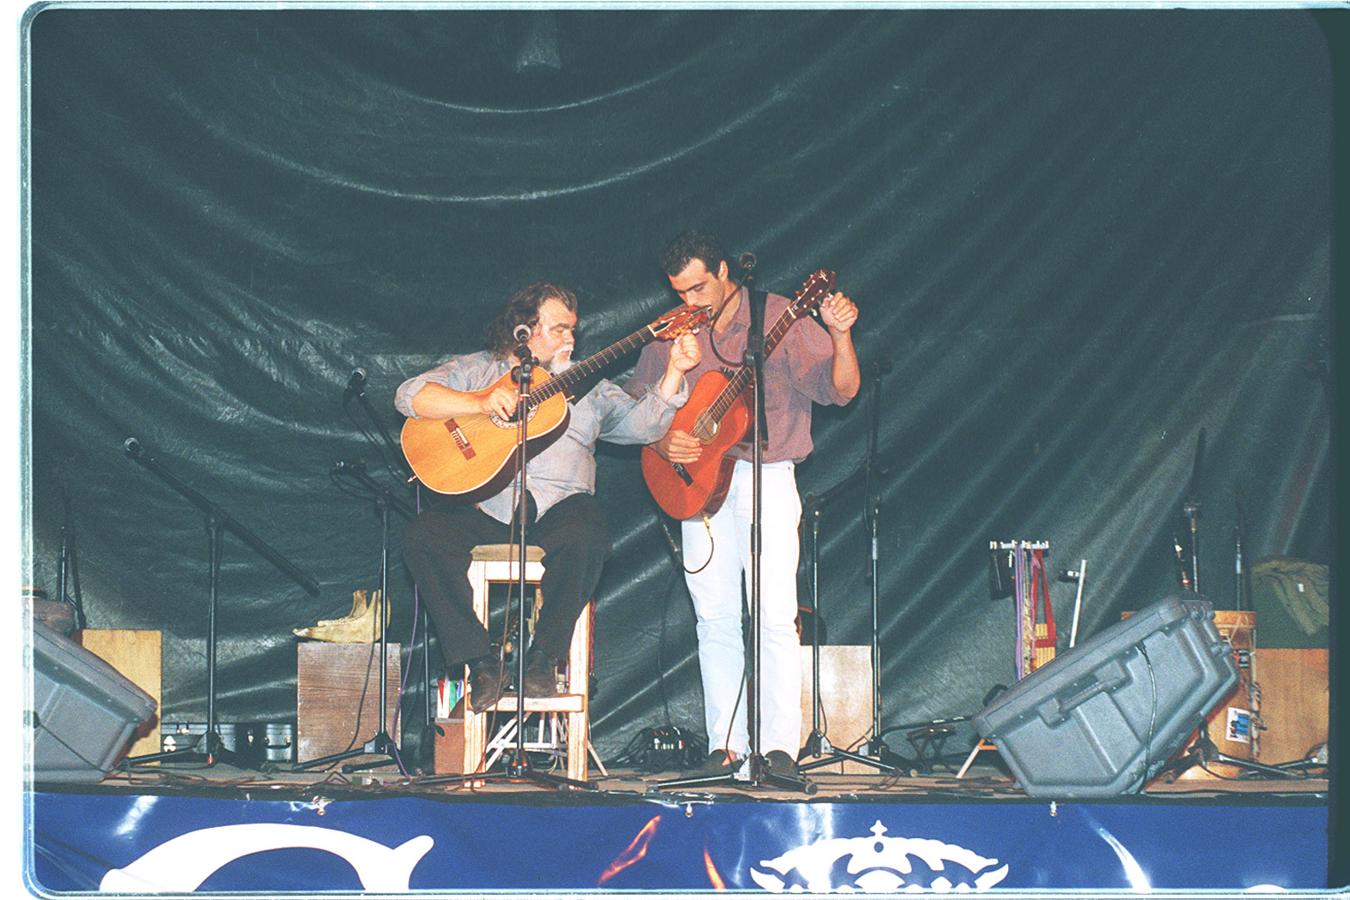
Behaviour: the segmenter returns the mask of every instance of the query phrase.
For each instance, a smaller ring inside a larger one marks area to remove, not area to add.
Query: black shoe
[[[490,657],[483,660],[470,663],[469,682],[469,701],[474,710],[481,711],[489,708],[498,702],[503,694],[503,685],[500,677],[498,660]]]
[[[774,750],[767,753],[765,758],[769,774],[797,777],[799,773],[797,762],[786,752],[779,750]]]
[[[524,686],[526,698],[543,698],[559,696],[558,683],[558,668],[556,659],[541,652],[533,651],[527,654]]]

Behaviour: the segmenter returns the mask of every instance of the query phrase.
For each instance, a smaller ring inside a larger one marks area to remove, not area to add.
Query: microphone
[[[345,389],[343,399],[344,403],[350,400],[353,395],[359,393],[363,390],[366,380],[367,374],[365,369],[358,367],[352,372]]]
[[[513,331],[513,337],[519,343],[523,344],[528,342],[532,332],[531,327],[523,323],[516,326]]]
[[[128,437],[124,442],[124,449],[127,454],[134,458],[138,458],[142,454],[143,449],[138,440],[134,437]]]
[[[737,259],[737,265],[742,271],[748,273],[756,267],[757,263],[757,259],[754,253],[750,252],[744,252],[739,255]]]

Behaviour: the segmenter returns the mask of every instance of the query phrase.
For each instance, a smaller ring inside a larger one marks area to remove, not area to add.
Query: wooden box
[[[1260,734],[1259,762],[1274,764],[1302,759],[1314,745],[1329,740],[1329,707],[1328,650],[1324,648],[1277,648],[1261,647],[1255,651],[1257,662],[1257,681],[1261,690],[1261,715],[1265,728]]]
[[[76,642],[110,665],[153,698],[159,711],[162,697],[162,633],[156,630],[108,629],[84,629],[75,633]],[[158,720],[159,714],[139,729],[127,755],[135,756],[160,752]]]
[[[442,719],[438,718],[435,724],[442,730],[434,738],[434,756],[433,769],[436,774],[463,774],[464,767],[464,736],[465,726],[461,705],[452,714],[451,718]]]
[[[379,644],[346,644],[319,642],[299,642],[297,648],[297,761],[302,762],[360,747],[374,737],[378,727]],[[400,644],[389,642],[386,660],[387,732],[397,745],[401,737],[393,733],[400,674]],[[346,762],[358,762],[376,757],[356,757]]]
[[[867,645],[833,645],[820,647],[821,674],[820,679],[820,695],[822,707],[822,725],[826,737],[835,748],[847,749],[861,738],[869,737],[872,726],[872,679],[871,648]],[[803,676],[801,694],[802,726],[800,746],[804,746],[812,728],[812,648],[804,645],[801,650]],[[876,773],[874,768],[850,761],[842,762],[812,770],[821,773]],[[806,757],[802,763],[812,762],[813,757]]]

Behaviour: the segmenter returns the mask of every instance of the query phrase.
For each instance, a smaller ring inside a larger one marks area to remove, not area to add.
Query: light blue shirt
[[[636,399],[608,379],[602,379],[589,391],[570,405],[570,421],[562,437],[529,459],[528,467],[528,488],[541,518],[551,506],[574,493],[595,493],[595,444],[600,438],[617,444],[646,444],[660,439],[670,427],[676,409],[684,405],[688,397],[688,383],[682,378],[679,391],[669,402],[661,397],[654,384],[645,388]],[[433,369],[405,381],[396,391],[394,405],[403,415],[416,418],[411,399],[429,382],[462,392],[484,390],[509,372],[510,360],[482,351],[451,358]],[[513,502],[520,485],[519,475],[497,495],[475,504],[486,514],[503,523],[511,522]]]

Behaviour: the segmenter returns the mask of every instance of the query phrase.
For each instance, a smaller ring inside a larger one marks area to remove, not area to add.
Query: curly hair
[[[570,290],[549,282],[535,282],[515,293],[507,302],[504,308],[487,326],[485,336],[487,349],[500,358],[509,356],[517,345],[513,333],[518,325],[524,324],[533,329],[539,320],[539,309],[547,299],[556,299],[570,311],[576,312],[577,304],[576,297]]]
[[[727,261],[730,268],[731,263],[718,239],[709,233],[691,229],[681,233],[668,244],[662,255],[661,262],[664,272],[669,276],[676,276],[694,259],[701,260],[709,272],[716,274],[722,261]]]

